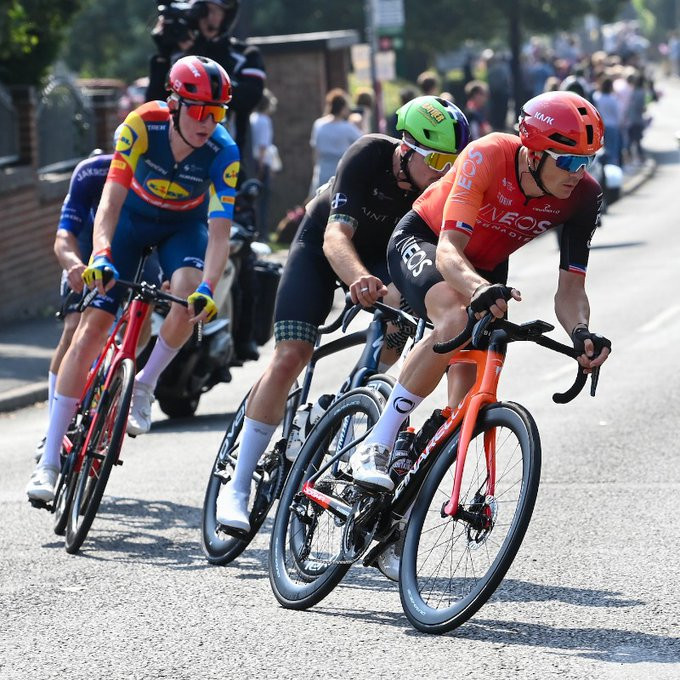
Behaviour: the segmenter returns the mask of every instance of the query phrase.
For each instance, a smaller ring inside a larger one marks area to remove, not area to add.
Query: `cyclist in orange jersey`
[[[519,137],[497,132],[470,143],[446,176],[426,190],[398,225],[388,247],[388,266],[393,281],[414,311],[431,319],[435,330],[411,351],[382,415],[360,449],[350,458],[355,479],[388,490],[394,486],[384,467],[402,422],[437,385],[452,356],[433,353],[433,344],[457,336],[467,323],[466,308],[469,304],[479,317],[488,310],[496,318],[506,315],[508,299],[522,300],[519,291],[506,288],[509,254],[551,228],[563,224],[558,288],[555,297],[555,314],[581,353],[578,361],[586,372],[603,363],[609,354],[610,341],[588,330],[590,308],[584,285],[590,240],[600,218],[601,186],[586,172],[603,142],[604,128],[600,115],[588,101],[571,92],[549,92],[527,101],[519,118]],[[474,367],[458,365],[449,373],[451,404],[458,404],[474,381]]]

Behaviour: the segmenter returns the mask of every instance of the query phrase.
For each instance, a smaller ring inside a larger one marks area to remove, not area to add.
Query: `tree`
[[[149,34],[157,16],[157,7],[156,3],[137,0],[86,0],[82,9],[74,18],[69,30],[69,36],[62,52],[62,57],[70,68],[85,77],[116,77],[129,82],[148,73],[149,58],[156,50]]]
[[[17,84],[38,85],[55,59],[64,37],[69,20],[80,6],[82,0],[0,0],[0,82],[7,85]]]

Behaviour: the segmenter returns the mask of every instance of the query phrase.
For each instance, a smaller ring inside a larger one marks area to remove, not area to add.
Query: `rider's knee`
[[[309,361],[312,355],[313,350],[313,346],[309,343],[297,341],[285,341],[279,343],[276,347],[271,366],[271,372],[278,374],[283,378],[291,378],[295,379],[300,372]]]

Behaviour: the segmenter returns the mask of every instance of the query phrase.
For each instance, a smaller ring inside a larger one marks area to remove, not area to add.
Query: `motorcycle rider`
[[[336,174],[309,203],[290,250],[277,295],[275,318],[276,347],[272,360],[251,391],[247,406],[241,445],[233,478],[221,491],[217,501],[216,519],[225,526],[244,531],[249,531],[248,503],[252,474],[283,415],[289,389],[311,357],[318,330],[331,309],[337,277],[348,287],[353,301],[368,307],[387,293],[386,247],[394,227],[423,189],[440,178],[470,139],[467,119],[455,105],[438,97],[424,96],[412,100],[399,109],[397,129],[403,134],[401,141],[379,134],[364,135],[351,145],[341,159]],[[406,341],[403,333],[391,332],[386,340],[393,362],[398,355],[395,351]]]

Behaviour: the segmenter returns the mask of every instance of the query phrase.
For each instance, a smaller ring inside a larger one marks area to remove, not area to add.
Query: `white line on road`
[[[676,305],[669,308],[642,326],[640,330],[645,333],[653,331],[657,329],[674,316],[680,312],[680,306]]]

